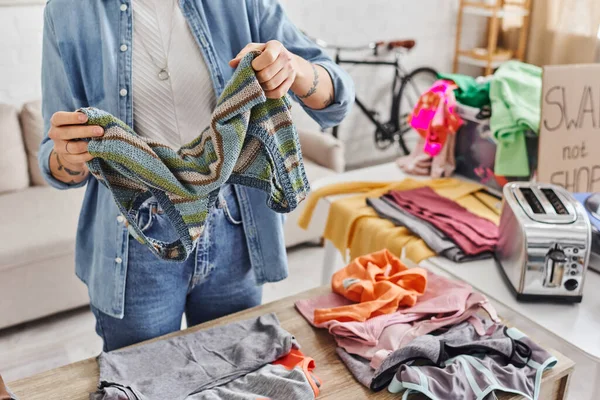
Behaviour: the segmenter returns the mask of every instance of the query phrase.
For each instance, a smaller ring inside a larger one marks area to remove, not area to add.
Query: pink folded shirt
[[[458,311],[454,314],[441,317],[433,317],[407,324],[403,323],[390,325],[384,328],[376,346],[367,346],[345,338],[341,338],[337,341],[339,346],[345,349],[348,353],[358,355],[366,359],[371,360],[370,364],[372,368],[377,369],[386,358],[393,352],[403,347],[416,338],[446,327],[455,325],[465,321],[471,321],[473,317],[481,311],[486,311],[494,321],[499,322],[499,320],[494,309],[485,297],[478,293],[472,293],[468,298],[463,310]]]
[[[336,340],[337,344],[348,352],[370,360],[372,368],[377,368],[389,353],[401,348],[415,338],[432,332],[436,330],[468,320],[482,310],[486,311],[493,320],[498,320],[495,310],[484,296],[474,292],[469,285],[451,280],[428,272],[428,283],[425,293],[419,297],[415,306],[400,309],[394,313],[371,318],[364,322],[347,322],[331,321],[318,325],[314,325],[314,309],[351,304],[351,302],[343,297],[333,293],[311,299],[297,301],[295,305],[304,318],[315,327],[327,328]]]
[[[385,196],[407,212],[430,223],[444,233],[461,248],[465,254],[475,255],[494,250],[498,236],[498,227],[493,223],[472,213],[456,203],[435,193],[431,188],[425,187],[406,191],[392,191]]]

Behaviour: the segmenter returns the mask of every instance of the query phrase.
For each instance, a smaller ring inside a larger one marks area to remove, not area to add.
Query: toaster
[[[591,251],[591,225],[584,207],[565,189],[556,185],[525,182],[515,182],[504,185],[503,192],[504,198],[500,220],[498,242],[495,253],[495,258],[509,286],[515,294],[518,300],[533,301],[537,300],[575,302],[581,302],[584,281]]]

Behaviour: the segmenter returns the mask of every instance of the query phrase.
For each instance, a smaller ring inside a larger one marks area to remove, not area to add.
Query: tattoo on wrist
[[[328,97],[324,102],[324,106],[327,107],[333,103],[334,101],[334,96],[333,92],[330,92]]]
[[[68,174],[71,176],[80,176],[85,174],[85,171],[81,170],[80,171],[68,168],[62,164],[59,155],[56,151],[53,151],[53,153],[56,157],[56,158],[58,165],[58,169],[59,171],[63,170]]]
[[[305,95],[299,95],[298,97],[301,99],[305,99],[316,93],[318,84],[319,84],[319,76],[318,71],[315,65],[311,63],[314,75],[312,86]]]

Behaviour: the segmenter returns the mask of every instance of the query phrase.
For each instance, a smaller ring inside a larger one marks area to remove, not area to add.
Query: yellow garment
[[[380,218],[374,210],[366,204],[367,197],[380,197],[391,190],[408,190],[429,186],[439,195],[451,199],[475,214],[498,224],[499,218],[498,199],[481,191],[482,185],[451,178],[419,180],[408,179],[398,182],[349,182],[329,185],[317,190],[310,195],[298,223],[303,229],[307,228],[317,203],[321,198],[334,195],[360,193],[360,195],[343,198],[335,201],[331,204],[324,234],[346,258],[346,249],[350,249],[350,258],[352,259],[387,248],[394,254],[400,255],[403,249],[407,258],[417,263],[436,254],[419,237],[412,234],[407,228],[396,226],[388,220]]]

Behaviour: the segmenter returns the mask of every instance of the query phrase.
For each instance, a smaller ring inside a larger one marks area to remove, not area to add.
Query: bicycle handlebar
[[[409,51],[415,46],[416,42],[412,39],[404,40],[378,41],[371,42],[365,45],[349,46],[331,45],[321,39],[312,37],[304,32],[303,32],[309,39],[313,41],[319,46],[323,48],[333,49],[338,52],[343,51],[349,51],[353,52],[360,51],[369,50],[373,51],[373,54],[377,55],[379,48],[384,46],[389,51],[400,48]]]
[[[386,44],[384,41],[371,42],[365,45],[352,46],[348,46],[332,45],[329,44],[323,40],[316,38],[308,37],[321,47],[326,48],[342,51],[355,51],[374,50]]]

